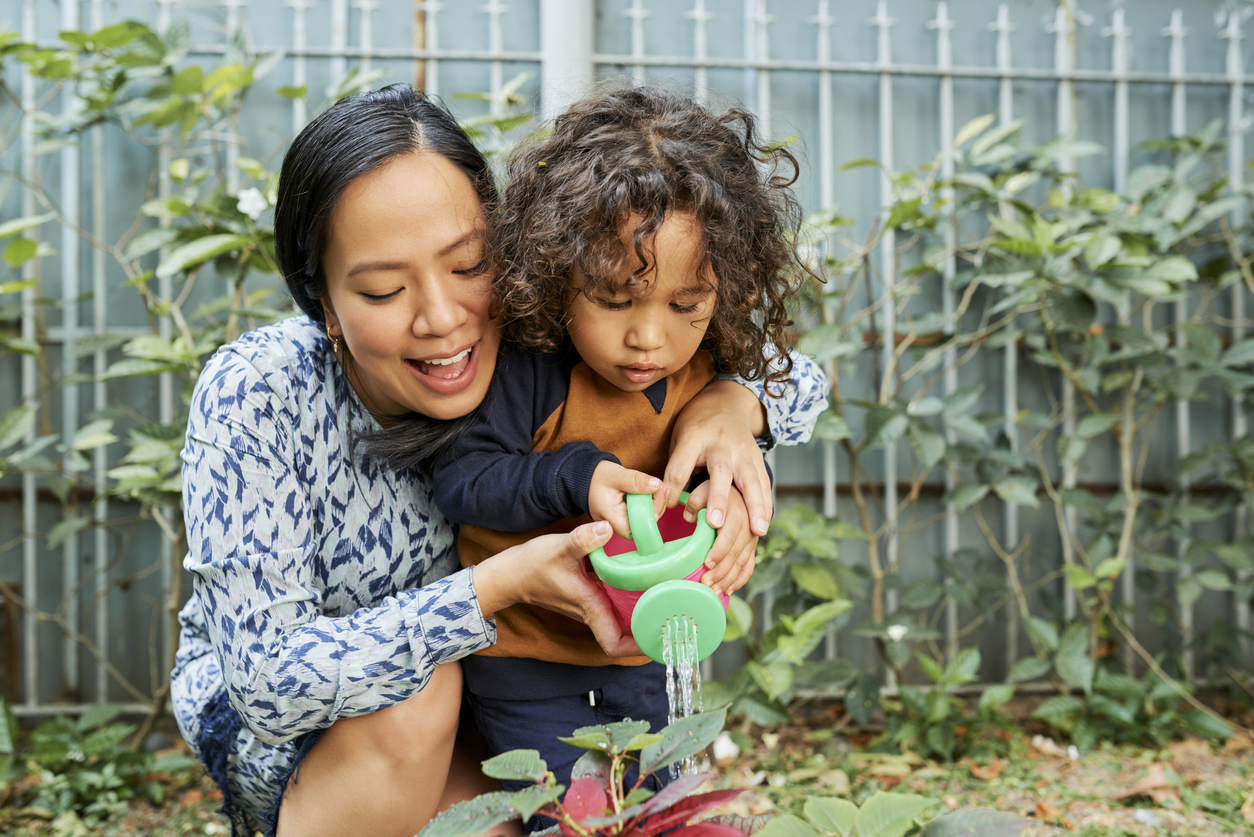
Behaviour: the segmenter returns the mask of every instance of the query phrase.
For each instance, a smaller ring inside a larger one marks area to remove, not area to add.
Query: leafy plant
[[[687,824],[698,814],[737,796],[743,789],[694,793],[710,776],[703,774],[680,776],[656,794],[642,786],[650,775],[703,751],[723,729],[725,712],[721,710],[687,717],[651,734],[647,722],[627,721],[578,729],[563,742],[588,750],[572,768],[570,789],[558,783],[536,750],[518,750],[505,753],[483,762],[484,774],[497,779],[535,782],[521,791],[489,793],[453,806],[438,816],[419,833],[424,837],[465,837],[511,819],[527,820],[534,815],[550,817],[559,823],[554,829],[567,837],[600,835],[620,837],[639,837],[667,833],[681,837],[717,837],[750,833],[762,824],[760,820],[726,817]],[[632,763],[638,766],[638,780],[630,787],[626,786],[627,771]]]
[[[836,835],[840,837],[901,837],[916,830],[919,816],[937,804],[934,800],[914,794],[878,791],[859,806],[850,800],[832,797],[816,797],[805,800],[802,817],[786,814],[775,818],[758,833],[763,837],[817,837],[821,834]],[[1011,814],[980,809],[969,809],[948,813],[930,821],[917,832],[920,837],[1015,837],[1027,826],[1027,821]]]
[[[27,772],[38,781],[21,785],[17,797],[18,803],[43,810],[53,817],[72,811],[88,825],[100,825],[128,811],[129,800],[141,795],[159,804],[164,797],[165,786],[149,776],[154,772],[193,768],[198,763],[186,756],[171,756],[156,760],[151,753],[124,746],[122,742],[137,729],[133,725],[113,723],[123,710],[117,705],[99,704],[89,709],[76,719],[60,717],[39,725],[32,731],[21,755]]]
[[[1001,708],[1014,696],[1015,687],[1009,684],[992,686],[981,693],[975,711],[969,711],[964,700],[953,695],[949,690],[974,681],[980,664],[980,651],[975,648],[965,648],[949,659],[943,667],[933,658],[918,653],[919,666],[936,685],[929,691],[906,685],[900,687],[897,699],[881,696],[880,701],[886,716],[886,730],[881,739],[926,757],[938,757],[951,762],[958,753],[973,756],[1007,753],[1006,739],[995,734],[1009,730],[1012,726]]]

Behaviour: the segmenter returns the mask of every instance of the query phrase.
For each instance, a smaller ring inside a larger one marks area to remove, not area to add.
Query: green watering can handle
[[[654,515],[653,496],[646,494],[626,494],[625,499],[632,538],[636,546],[637,553],[642,556],[657,554],[664,544]]]

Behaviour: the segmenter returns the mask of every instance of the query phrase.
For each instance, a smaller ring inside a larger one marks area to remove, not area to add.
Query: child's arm
[[[505,352],[498,358],[491,388],[479,410],[453,446],[438,458],[432,470],[434,499],[441,512],[455,523],[484,526],[499,531],[523,531],[549,525],[558,519],[578,517],[590,513],[589,497],[593,475],[608,465],[632,477],[617,477],[615,483],[633,492],[652,493],[648,485],[661,482],[644,473],[621,468],[616,457],[597,448],[590,442],[573,442],[556,451],[531,452],[535,430],[565,396],[565,373],[544,357],[524,352]]]

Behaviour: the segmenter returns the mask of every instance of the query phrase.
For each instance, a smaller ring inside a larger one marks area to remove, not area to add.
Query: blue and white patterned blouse
[[[230,760],[232,797],[247,810],[260,813],[273,803],[294,754],[288,743],[302,734],[404,701],[424,687],[434,667],[483,649],[495,642],[495,626],[481,614],[469,570],[458,570],[454,527],[435,510],[429,478],[351,454],[353,431],[378,428],[345,378],[319,325],[303,315],[248,333],[210,358],[195,388],[183,460],[184,505],[189,549],[184,565],[194,578],[193,594],[179,616],[182,626],[171,700],[182,733],[195,748],[204,708],[223,693],[245,722]],[[792,384],[783,398],[765,398],[771,435],[780,444],[805,442],[826,404],[827,379],[811,360],[797,355]]]

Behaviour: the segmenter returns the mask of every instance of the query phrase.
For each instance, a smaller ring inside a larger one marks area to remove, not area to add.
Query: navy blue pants
[[[668,706],[665,688],[665,668],[656,662],[630,669],[602,688],[593,690],[591,701],[588,693],[535,700],[487,698],[472,694],[469,698],[475,724],[485,739],[492,755],[516,749],[537,749],[559,784],[569,787],[572,766],[586,750],[560,742],[558,736],[567,737],[579,727],[619,722],[627,719],[648,721],[654,733],[667,725]],[[647,780],[644,786],[656,791],[670,780],[669,771],[664,770]],[[526,824],[528,830],[544,829],[556,823],[548,818],[535,817]],[[515,791],[531,786],[527,781],[504,781],[500,783],[504,790]],[[629,790],[636,781],[637,771],[633,768],[627,776],[626,786]],[[526,694],[526,684],[519,684],[519,694]]]

